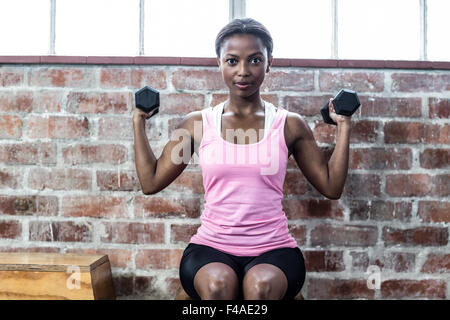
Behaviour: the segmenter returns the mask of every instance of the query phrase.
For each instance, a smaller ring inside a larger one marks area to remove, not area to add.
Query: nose
[[[245,77],[249,75],[249,70],[248,65],[246,61],[242,60],[241,62],[240,60],[238,71],[238,76],[243,77]]]

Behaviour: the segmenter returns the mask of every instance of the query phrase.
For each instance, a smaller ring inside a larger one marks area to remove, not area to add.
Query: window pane
[[[420,59],[420,2],[408,0],[382,0],[372,1],[350,0],[339,1],[338,14],[338,36],[339,58],[348,59],[379,59],[416,60]]]
[[[330,58],[331,54],[332,25],[331,6],[331,0],[278,0],[274,2],[273,0],[247,0],[246,15],[262,23],[268,29],[272,36],[274,43],[273,55],[277,58]]]
[[[446,0],[428,0],[427,8],[428,6],[428,34],[427,38],[428,59],[433,60],[450,61],[450,42],[449,38],[450,28],[450,21],[449,17],[450,9],[450,1]]]
[[[63,55],[127,55],[131,56],[138,55],[139,51],[139,0],[62,0],[56,2],[56,39],[55,48],[56,54]]]
[[[215,39],[219,30],[228,23],[228,0],[192,0],[188,1],[182,0],[145,0],[145,31],[144,35],[145,39],[145,55],[150,56],[179,56],[202,57],[215,57]]]
[[[43,55],[48,54],[50,34],[50,0],[15,0],[13,1],[0,1],[0,55]]]

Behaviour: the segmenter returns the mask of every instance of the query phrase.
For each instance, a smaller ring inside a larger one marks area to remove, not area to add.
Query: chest
[[[245,119],[241,119],[231,116],[223,115],[221,118],[221,138],[230,143],[237,144],[252,144],[260,142],[264,137],[264,130],[265,120],[264,115],[257,115],[253,117]]]

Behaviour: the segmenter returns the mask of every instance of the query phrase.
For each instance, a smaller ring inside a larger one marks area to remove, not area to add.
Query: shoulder
[[[308,124],[304,117],[297,113],[288,111],[286,118],[286,130],[290,136],[296,140],[303,137],[310,129]]]
[[[201,110],[199,111],[194,111],[189,113],[183,117],[183,118],[178,124],[175,129],[185,129],[189,132],[192,137],[194,136],[194,128],[199,127],[199,129],[202,129],[202,112]]]

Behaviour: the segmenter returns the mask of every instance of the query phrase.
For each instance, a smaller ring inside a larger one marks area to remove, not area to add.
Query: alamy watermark
[[[260,175],[272,175],[277,173],[279,169],[280,154],[280,131],[271,129],[266,132],[266,136],[258,142],[258,135],[256,129],[251,128],[246,130],[239,128],[237,129],[226,129],[226,138],[224,139],[220,136],[219,140],[226,140],[223,147],[221,143],[217,147],[205,150],[202,159],[202,163],[207,164],[242,165],[253,165],[260,164]],[[189,131],[183,128],[173,130],[170,141],[179,141],[173,148],[170,156],[171,160],[174,164],[188,164],[191,159],[191,137]],[[201,141],[202,121],[194,121],[194,137],[197,141]],[[219,135],[215,128],[211,129],[203,133],[203,139],[209,140],[213,135]],[[239,146],[246,144],[247,138],[249,142],[248,147],[248,152]],[[260,136],[264,135],[264,130],[259,129]],[[228,141],[237,141],[237,144],[231,143]]]
[[[81,288],[80,281],[81,283],[81,271],[79,266],[78,266],[71,265],[67,267],[66,273],[70,274],[66,281],[66,285],[67,289],[72,290]]]
[[[379,290],[381,286],[381,270],[379,266],[375,265],[370,265],[367,270],[367,273],[369,273],[369,275],[367,279],[367,285],[368,289],[375,290]]]

